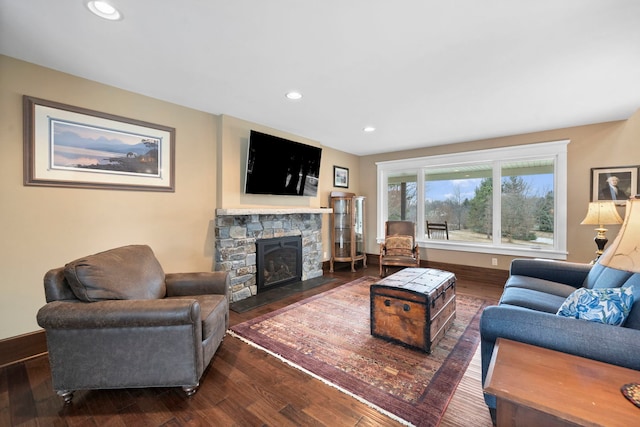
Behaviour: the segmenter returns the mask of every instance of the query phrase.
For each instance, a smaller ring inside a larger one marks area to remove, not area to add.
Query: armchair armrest
[[[531,277],[560,283],[572,286],[578,288],[583,286],[583,283],[589,272],[592,266],[590,264],[538,259],[514,259],[511,264],[510,269],[510,274]]]
[[[227,295],[229,288],[229,276],[227,272],[219,271],[214,272],[178,273],[169,273],[165,275],[165,280],[167,292],[167,296],[186,296],[195,295],[216,294]]]
[[[46,329],[85,329],[126,328],[185,325],[193,324],[199,327],[200,319],[200,305],[196,300],[186,299],[154,299],[150,300],[112,300],[89,303],[77,302],[56,301],[47,304],[37,312],[37,321],[40,326]]]

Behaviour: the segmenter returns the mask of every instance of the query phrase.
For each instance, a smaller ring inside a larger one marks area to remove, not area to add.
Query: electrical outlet
[[[497,266],[498,264],[498,259],[496,258],[492,258],[491,260],[492,266]]]

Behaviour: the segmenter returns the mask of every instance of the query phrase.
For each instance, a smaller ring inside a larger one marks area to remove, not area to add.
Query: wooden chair
[[[420,267],[420,261],[419,250],[415,240],[415,223],[410,221],[387,221],[385,224],[385,242],[380,244],[380,257],[379,261],[380,267],[380,277],[386,275],[389,266],[400,267]]]
[[[430,240],[431,238],[438,239],[444,239],[449,240],[448,225],[447,220],[442,223],[436,223],[428,221],[426,223],[427,236]]]

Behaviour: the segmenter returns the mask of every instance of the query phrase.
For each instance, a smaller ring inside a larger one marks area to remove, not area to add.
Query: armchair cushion
[[[77,298],[85,302],[92,302],[106,300],[152,299],[163,298],[166,293],[165,276],[161,266],[155,257],[150,247],[145,245],[131,245],[113,249],[78,259],[65,265],[64,275]]]
[[[592,289],[580,288],[572,293],[565,301],[557,312],[558,315],[568,317],[585,320],[617,326],[623,325],[630,311],[633,304],[633,292],[632,288],[604,288]]]
[[[200,305],[200,316],[202,324],[202,333],[203,337],[210,337],[219,327],[224,327],[225,332],[228,326],[228,307],[225,295],[197,295],[195,296],[186,296],[170,297],[165,300],[188,300],[186,301],[194,300]]]
[[[389,236],[385,239],[385,243],[386,255],[391,256],[407,256],[411,257],[414,251],[413,242],[413,236],[397,235],[394,236]]]

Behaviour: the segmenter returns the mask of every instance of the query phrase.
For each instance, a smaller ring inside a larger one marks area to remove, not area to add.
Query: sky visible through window
[[[456,197],[456,191],[460,192],[461,200],[472,199],[475,194],[475,190],[479,185],[482,179],[480,178],[473,178],[471,179],[463,179],[432,181],[427,181],[425,185],[426,199],[430,201],[438,200],[441,201]],[[531,196],[538,196],[542,197],[548,192],[553,190],[553,174],[539,174],[535,175],[519,175],[529,185],[532,192]]]

